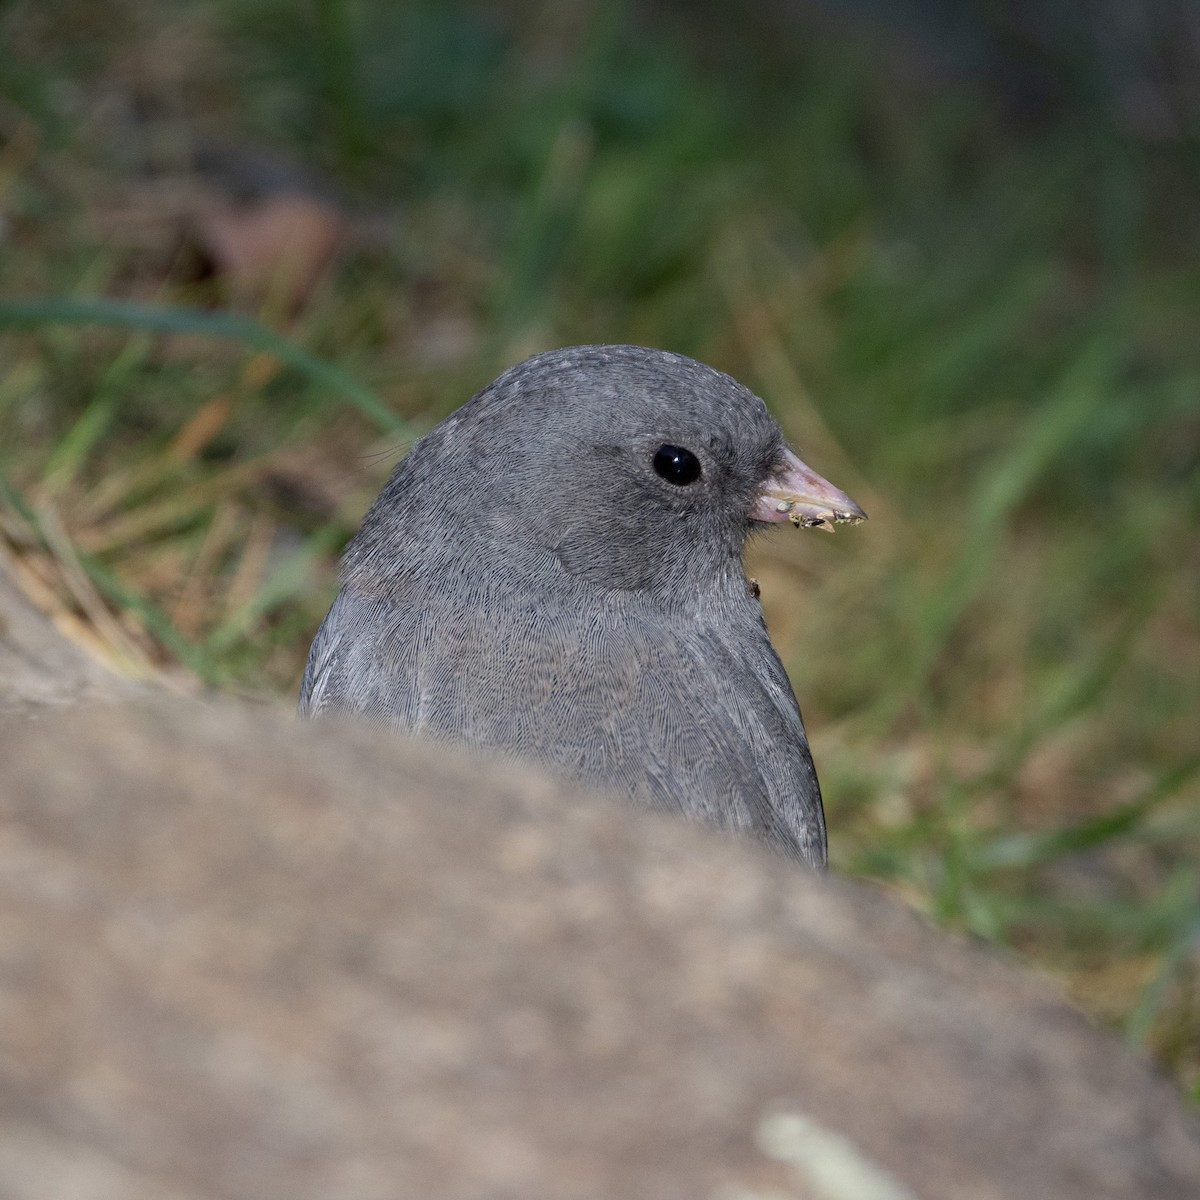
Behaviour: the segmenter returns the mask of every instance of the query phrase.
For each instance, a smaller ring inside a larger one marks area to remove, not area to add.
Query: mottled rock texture
[[[45,711],[37,721],[0,719],[0,1195],[13,1200],[506,1200],[948,1199],[1189,1200],[1200,1194],[1200,1134],[1170,1085],[1063,1004],[1050,986],[970,945],[940,935],[882,894],[835,878],[820,879],[752,845],[582,794],[515,767],[489,765],[365,727],[299,723],[278,712],[172,701]]]

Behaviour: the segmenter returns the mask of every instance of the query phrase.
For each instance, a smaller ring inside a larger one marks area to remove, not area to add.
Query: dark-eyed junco
[[[422,438],[394,471],[345,553],[341,591],[313,642],[301,692],[302,714],[360,713],[412,733],[506,752],[653,807],[754,834],[815,867],[826,862],[826,840],[820,792],[799,709],[743,569],[743,546],[756,521],[824,525],[865,517],[851,499],[809,469],[785,446],[781,432],[760,398],[724,374],[680,355],[632,346],[591,346],[543,353],[511,369]]]

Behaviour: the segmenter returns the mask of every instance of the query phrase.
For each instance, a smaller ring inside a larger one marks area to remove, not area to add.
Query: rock
[[[1014,1198],[1184,1200],[1200,1195],[1200,1131],[1168,1083],[1064,1004],[1048,984],[930,928],[880,893],[842,880],[816,878],[750,844],[588,796],[515,766],[488,764],[361,726],[296,723],[287,713],[170,701],[147,707],[111,706],[46,712],[37,722],[0,722],[0,1194],[15,1200],[380,1200],[411,1196],[452,1200],[708,1200]]]

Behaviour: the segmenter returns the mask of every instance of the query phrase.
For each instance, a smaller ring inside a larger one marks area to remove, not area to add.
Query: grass
[[[1079,1001],[1157,1057],[1200,1100],[1200,619],[1200,228],[1179,197],[1195,183],[1195,143],[1140,144],[1096,114],[1072,110],[1018,137],[969,88],[906,94],[868,54],[822,34],[781,62],[730,38],[719,63],[671,27],[636,28],[622,6],[602,3],[571,19],[494,23],[485,11],[441,4],[318,4],[310,21],[277,0],[126,6],[97,26],[86,5],[8,6],[0,16],[0,528],[50,596],[131,672],[173,671],[240,694],[290,700],[310,638],[334,591],[336,554],[407,442],[524,354],[558,343],[629,340],[683,351],[727,369],[762,393],[810,462],[865,505],[872,522],[832,538],[779,534],[753,551],[770,625],[805,707],[825,788],[836,866],[884,882],[946,924],[991,940],[1062,978]],[[289,148],[334,176],[387,237],[355,244],[296,316],[238,310],[179,273],[177,245],[113,222],[146,188],[138,147],[172,134],[179,112]]]

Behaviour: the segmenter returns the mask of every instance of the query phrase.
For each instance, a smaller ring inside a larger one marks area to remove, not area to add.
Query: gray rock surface
[[[358,727],[300,724],[277,712],[165,701],[154,706],[62,710],[0,727],[0,1195],[13,1200],[375,1200],[402,1196],[456,1200],[753,1200],[899,1200],[906,1197],[1190,1200],[1200,1194],[1200,1134],[1170,1085],[1063,1004],[1049,985],[970,946],[938,934],[885,896],[842,880],[814,878],[764,851],[701,829],[573,793],[549,779]]]

